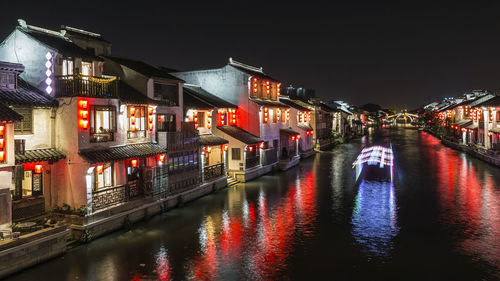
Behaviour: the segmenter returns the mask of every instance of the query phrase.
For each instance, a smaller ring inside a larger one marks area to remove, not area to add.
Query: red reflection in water
[[[282,273],[287,267],[287,262],[298,236],[308,237],[314,235],[314,225],[316,218],[315,181],[313,172],[309,172],[305,177],[291,184],[284,198],[275,205],[269,206],[267,199],[261,191],[256,207],[252,202],[242,206],[242,212],[227,211],[222,214],[220,225],[215,225],[212,218],[208,216],[200,230],[200,241],[202,248],[199,255],[194,258],[191,264],[192,277],[197,280],[205,280],[222,279],[221,274],[237,270],[243,264],[244,272],[237,272],[238,279],[275,279],[280,278]],[[247,221],[243,222],[244,218],[240,214],[246,217]]]
[[[459,229],[458,233],[453,233],[459,238],[454,240],[463,241],[458,245],[459,249],[469,255],[478,256],[495,266],[500,267],[500,190],[492,175],[487,171],[481,171],[462,154],[451,149],[442,146],[439,140],[427,134],[422,134],[422,142],[430,147],[425,151],[431,158],[431,170],[437,177],[439,198],[442,209],[441,214],[443,223],[451,227],[455,227]]]

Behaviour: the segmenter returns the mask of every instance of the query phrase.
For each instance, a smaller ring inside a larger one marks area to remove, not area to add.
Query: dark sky
[[[225,65],[230,57],[248,64],[264,67],[264,71],[285,83],[315,89],[318,96],[326,100],[339,99],[358,105],[370,102],[393,108],[413,108],[438,98],[458,95],[473,89],[500,90],[500,7],[490,3],[462,5],[452,2],[440,5],[408,4],[385,3],[380,1],[344,1],[340,4],[322,4],[312,1],[303,1],[299,4],[258,1],[245,1],[238,4],[234,1],[204,1],[202,5],[192,1],[135,1],[130,4],[125,2],[95,1],[67,1],[34,1],[32,5],[24,1],[9,1],[0,18],[0,36],[3,40],[17,24],[16,18],[23,18],[30,24],[57,30],[63,24],[99,33],[113,44],[113,54],[144,60],[149,63],[182,70],[218,67]]]

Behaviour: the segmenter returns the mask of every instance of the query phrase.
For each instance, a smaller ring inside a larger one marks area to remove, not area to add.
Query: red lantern
[[[228,151],[228,145],[226,145],[228,144],[224,145],[224,151]]]
[[[252,152],[253,150],[253,146],[249,146],[249,151]]]
[[[130,162],[131,166],[135,168],[136,166],[137,168],[138,163],[137,159],[132,159]]]
[[[5,133],[5,125],[0,125],[0,135],[4,135]]]
[[[102,174],[103,172],[103,166],[101,165],[99,165],[98,164],[97,169],[98,174]]]
[[[208,147],[205,147],[206,152],[209,153],[210,153],[212,148],[210,146],[206,146]]]
[[[42,172],[42,165],[38,164],[36,165],[35,166],[35,173],[37,174],[41,174]]]
[[[160,154],[158,157],[159,162],[165,162],[166,155],[164,154]]]
[[[297,135],[296,138],[299,139],[302,137],[299,135]]]
[[[264,147],[264,143],[262,143],[264,142],[260,143],[260,149],[263,149]]]
[[[0,151],[0,162],[6,161],[5,160],[5,151]]]

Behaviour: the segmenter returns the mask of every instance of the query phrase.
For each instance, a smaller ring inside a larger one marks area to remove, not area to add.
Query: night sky
[[[135,1],[133,6],[120,1],[113,4],[106,1],[35,1],[32,5],[24,1],[9,1],[7,6],[3,5],[0,21],[0,36],[3,40],[17,24],[17,18],[23,18],[29,24],[56,30],[62,24],[98,33],[113,43],[113,54],[143,60],[154,65],[184,70],[223,67],[230,57],[248,64],[263,67],[265,72],[287,84],[315,89],[318,96],[326,100],[339,99],[358,105],[370,102],[397,109],[406,108],[412,109],[436,99],[460,95],[468,90],[481,89],[495,90],[500,88],[500,8],[491,4],[460,5],[452,2],[438,6],[385,3],[378,1],[347,3],[325,6],[312,1],[304,1],[300,4],[282,3],[269,4],[264,1],[245,1],[241,3],[206,1],[201,5],[193,1]]]

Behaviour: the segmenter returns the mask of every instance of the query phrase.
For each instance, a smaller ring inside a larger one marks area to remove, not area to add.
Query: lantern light
[[[205,147],[205,151],[208,153],[210,153],[212,149],[210,146],[206,146],[208,147]]]
[[[5,151],[0,151],[0,162],[5,161]]]
[[[133,168],[137,167],[138,163],[137,159],[132,159],[130,162],[132,167],[135,167]]]
[[[249,146],[249,151],[252,152],[253,150],[253,146]]]
[[[35,166],[35,173],[37,174],[41,174],[42,172],[42,165],[38,164],[36,165]]]
[[[160,154],[158,157],[159,162],[165,162],[166,155],[164,154]]]
[[[224,146],[224,151],[228,151],[228,146],[226,143]]]
[[[261,148],[259,149],[263,149],[264,147],[264,142],[260,143],[259,147]]]
[[[0,135],[4,135],[5,129],[5,125],[0,125]]]
[[[98,164],[97,169],[98,174],[102,174],[103,172],[103,166],[101,165],[99,165]]]
[[[298,135],[296,136],[297,140],[301,138],[301,137],[302,136]]]

